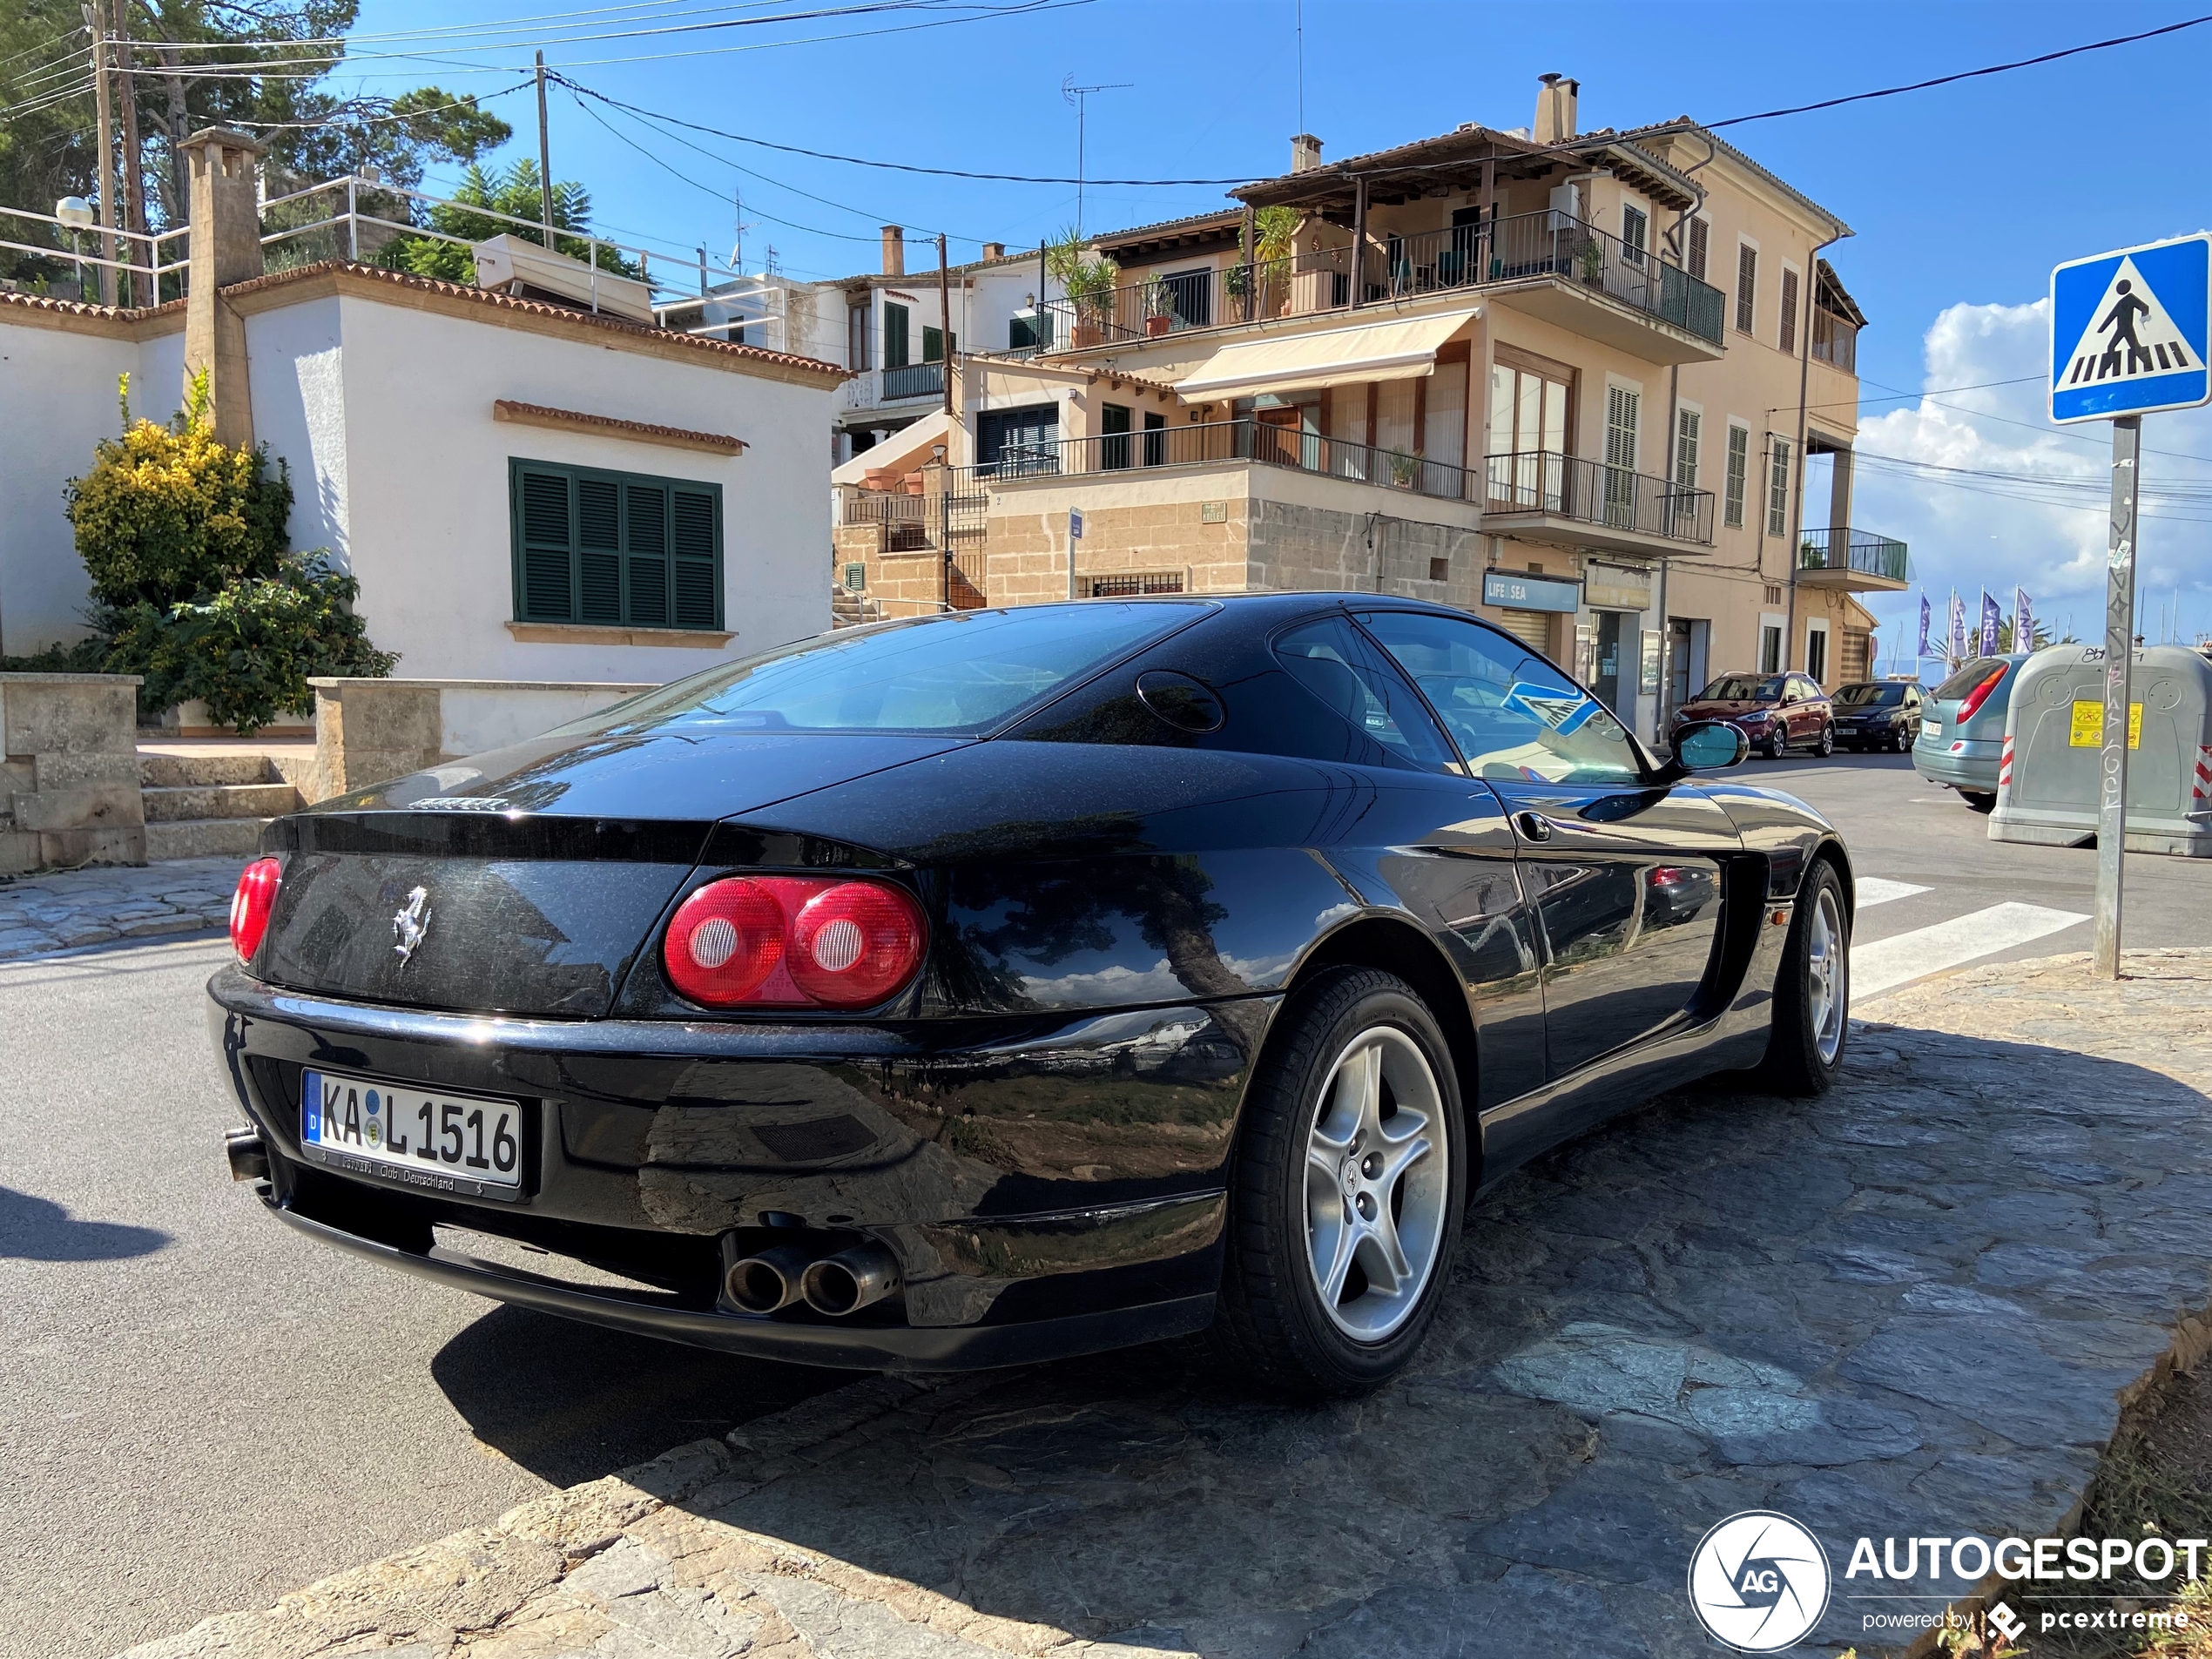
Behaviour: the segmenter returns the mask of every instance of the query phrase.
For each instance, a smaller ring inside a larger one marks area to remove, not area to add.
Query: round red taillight
[[[664,959],[670,982],[687,999],[709,1006],[725,1006],[750,1001],[785,957],[785,913],[775,895],[759,881],[742,878],[711,883],[694,891],[678,908],[665,934]]]
[[[230,912],[229,932],[236,953],[241,963],[250,963],[263,941],[275,904],[282,873],[280,862],[273,858],[262,858],[246,866],[239,878]]]
[[[868,882],[846,881],[827,887],[807,900],[794,917],[786,965],[792,981],[813,1001],[833,1007],[856,1008],[880,1002],[906,984],[922,963],[927,935],[918,906],[901,891]]]

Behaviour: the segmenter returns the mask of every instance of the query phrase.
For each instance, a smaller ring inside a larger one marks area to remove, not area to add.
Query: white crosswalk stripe
[[[1851,955],[1853,996],[1864,998],[1984,956],[2033,941],[2088,921],[2085,914],[2019,902],[2006,902],[1935,924],[1853,947]]]
[[[1932,891],[1930,887],[1878,877],[1861,876],[1855,882],[1856,909],[1862,911],[1871,907]]]

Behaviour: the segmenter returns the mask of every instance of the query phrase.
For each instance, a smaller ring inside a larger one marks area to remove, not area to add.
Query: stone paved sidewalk
[[[1807,1652],[1877,1654],[1865,1614],[1927,1609],[1840,1577],[1857,1536],[2034,1536],[2064,1530],[2123,1403],[2173,1363],[2195,1364],[2212,1344],[2212,951],[2135,953],[2122,986],[2091,982],[2081,955],[1972,970],[1882,999],[1857,1029],[1846,1082],[1820,1102],[1786,1103],[1716,1088],[1676,1096],[1532,1165],[1476,1208],[1441,1318],[1415,1369],[1370,1399],[1310,1410],[1242,1395],[1161,1349],[932,1383],[872,1379],[446,1539],[133,1650],[130,1659],[298,1659],[381,1650],[415,1659],[937,1659],[1193,1653],[1212,1659],[1570,1653],[1581,1659],[1669,1659],[1710,1652],[1682,1591],[1690,1548],[1715,1521],[1744,1508],[1776,1508],[1810,1525],[1829,1549],[1838,1593]]]
[[[104,867],[46,875],[18,877],[0,884],[0,961],[116,941],[148,939],[224,927],[244,859],[216,857],[164,861],[145,867]]]

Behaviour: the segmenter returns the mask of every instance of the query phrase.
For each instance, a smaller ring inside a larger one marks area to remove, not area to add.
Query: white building
[[[847,372],[834,363],[341,260],[219,283],[223,321],[212,327],[219,429],[245,430],[291,472],[293,547],[327,549],[361,583],[357,608],[377,646],[402,654],[398,673],[410,678],[658,682],[827,628],[829,428]],[[0,456],[0,651],[17,655],[83,636],[87,583],[63,508],[65,481],[90,469],[97,441],[118,433],[117,379],[130,375],[134,414],[164,420],[181,400],[194,294],[183,301],[128,311],[0,293],[0,408],[8,416]],[[252,169],[225,165],[252,140],[204,133],[194,151],[217,158],[215,190]]]

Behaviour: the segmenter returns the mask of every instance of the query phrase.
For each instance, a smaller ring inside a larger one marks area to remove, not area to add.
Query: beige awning
[[[1433,372],[1439,348],[1480,313],[1477,307],[1418,318],[1383,320],[1310,333],[1259,339],[1224,346],[1176,387],[1184,401],[1219,401],[1271,392],[1425,376]]]

